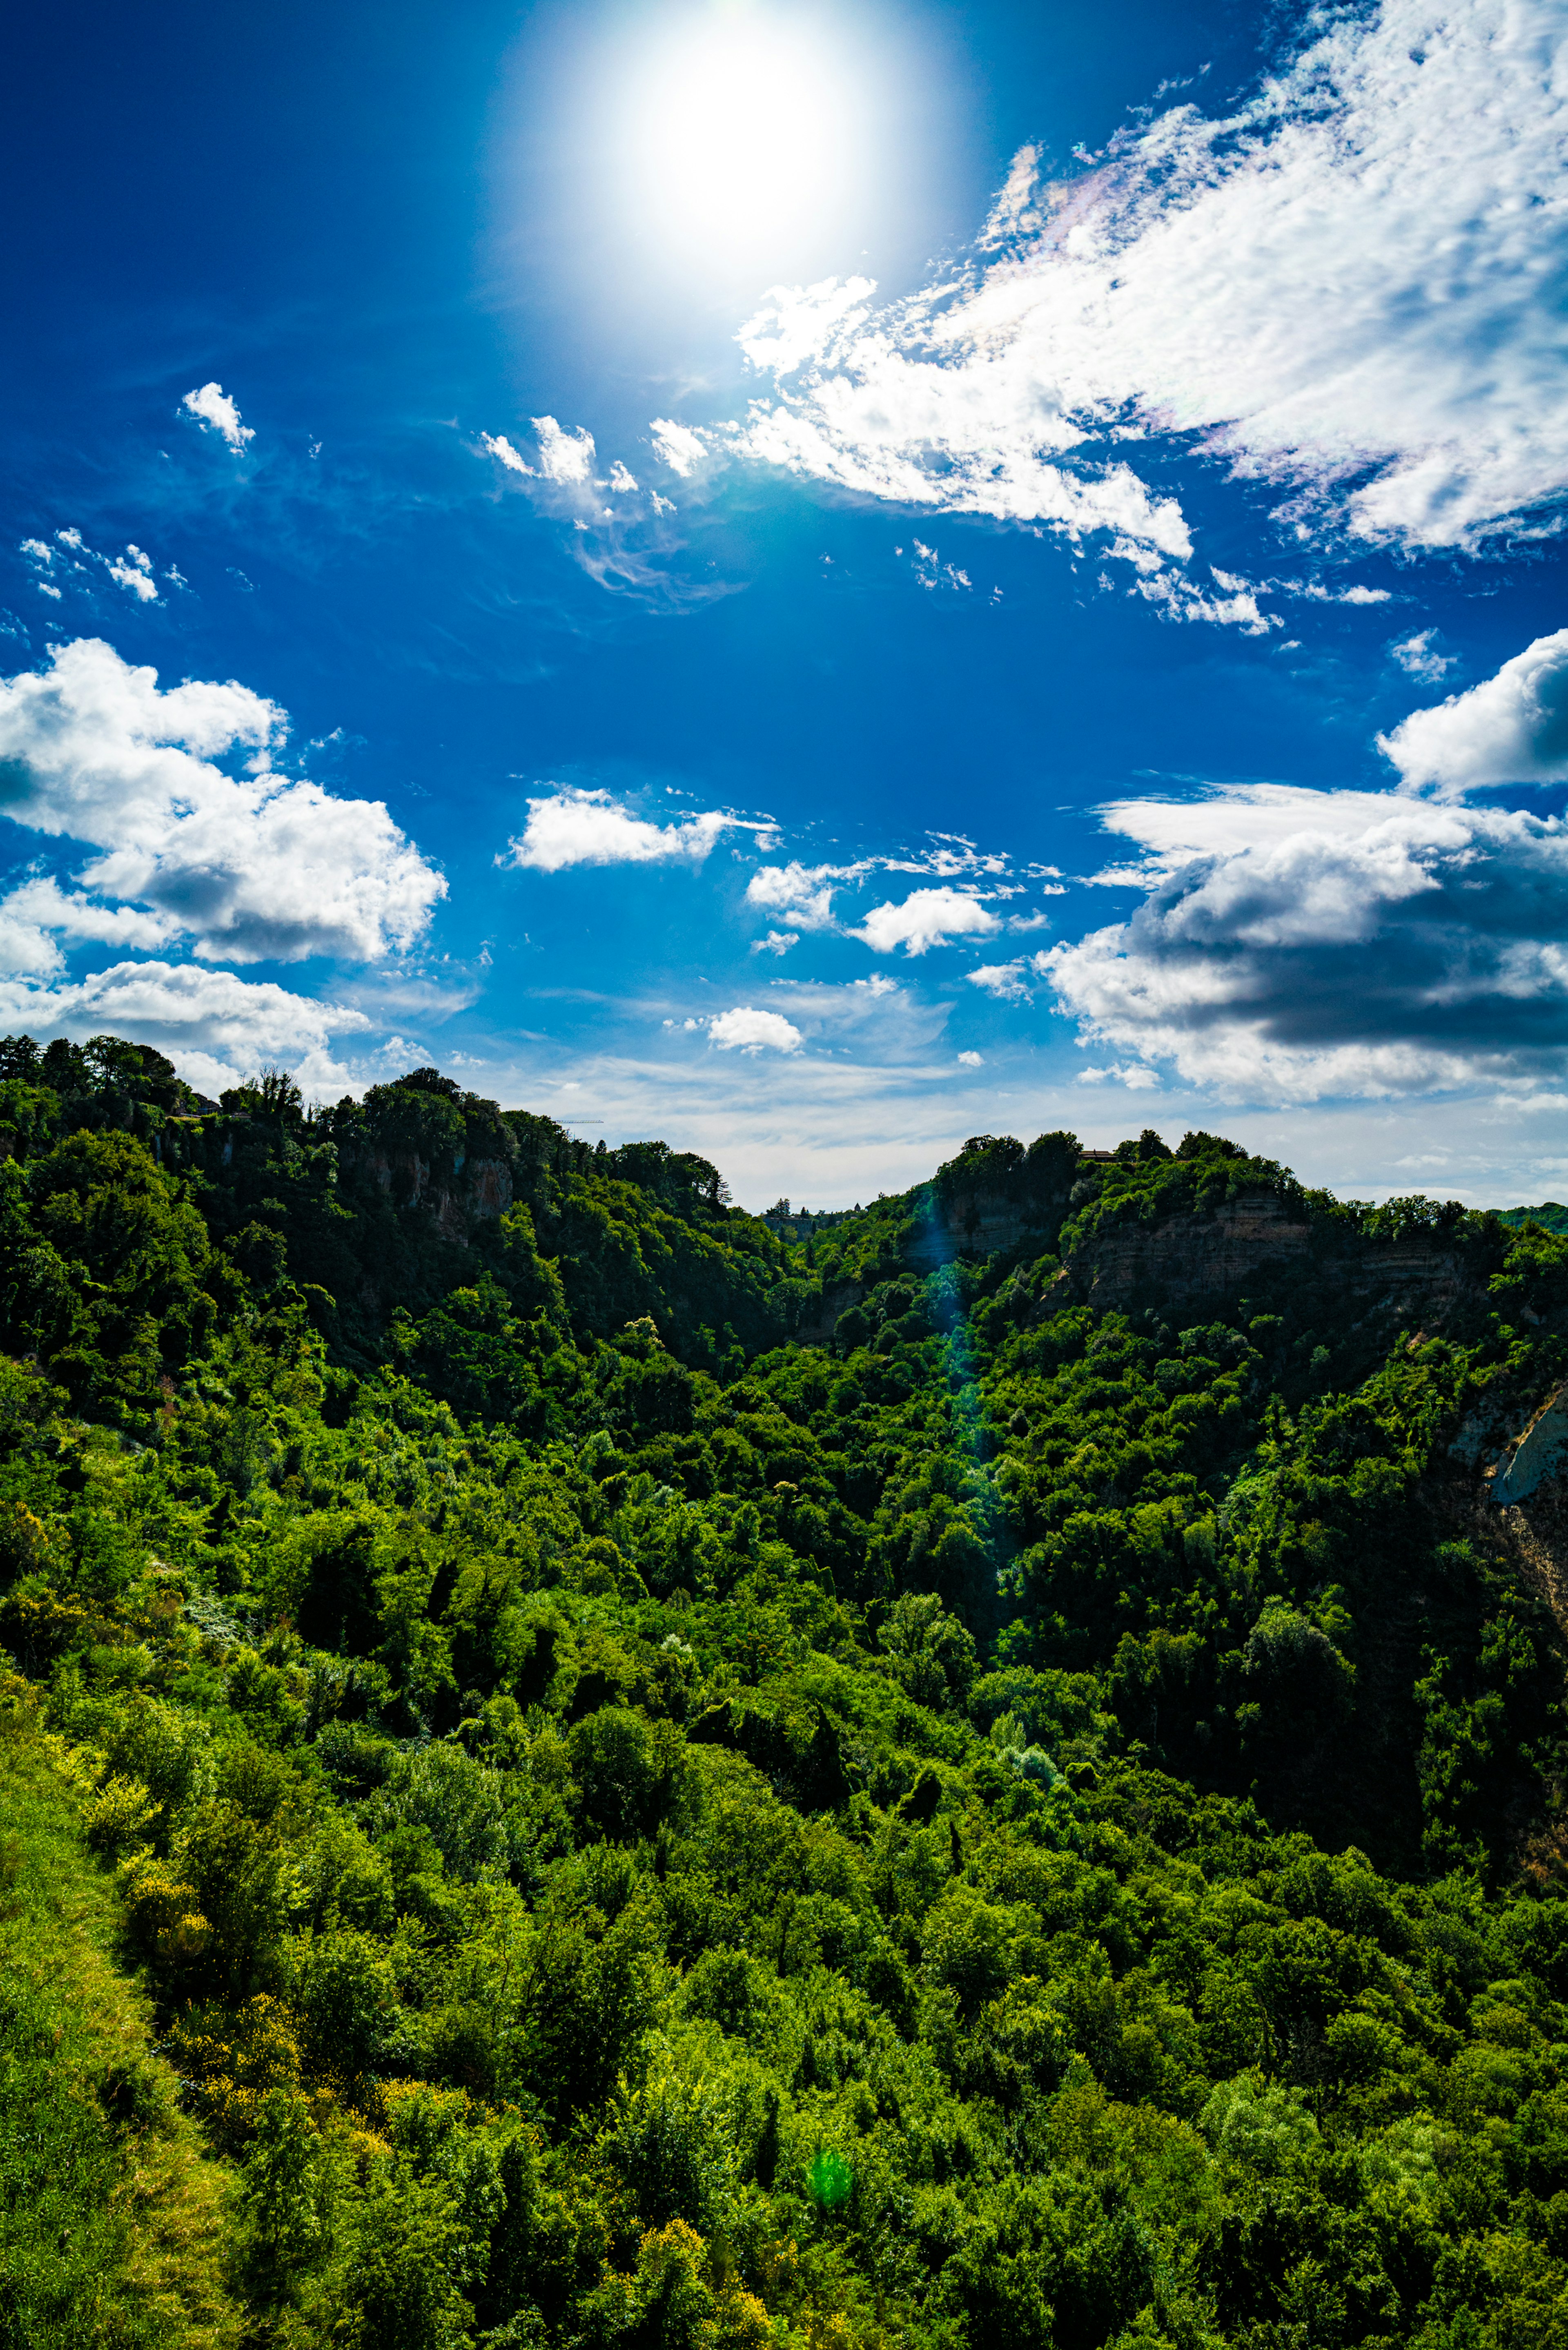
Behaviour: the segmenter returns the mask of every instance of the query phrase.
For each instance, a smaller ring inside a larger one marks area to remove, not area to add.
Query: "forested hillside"
[[[1085,1156],[1071,1136],[977,1139],[923,1188],[819,1228],[741,1213],[712,1166],[659,1143],[597,1149],[426,1070],[312,1114],[276,1073],[205,1109],[147,1047],[0,1045],[0,1612],[7,1789],[53,1787],[0,1841],[10,1939],[0,1940],[0,2342],[745,2350],[1033,2350],[1568,2346],[1568,1837],[1563,1827],[1568,1534],[1549,1401],[1568,1374],[1568,1238],[1424,1200],[1346,1205],[1203,1133]],[[105,1888],[121,1975],[140,1978],[144,2054],[64,2038],[34,1928],[48,1871]],[[146,2249],[163,2207],[197,2213],[167,2257]]]

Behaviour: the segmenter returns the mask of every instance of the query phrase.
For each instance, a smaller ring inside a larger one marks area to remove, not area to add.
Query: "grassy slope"
[[[0,2344],[7,2350],[84,2350],[101,2344],[118,2350],[215,2350],[238,2339],[237,2323],[219,2283],[225,2170],[202,2154],[194,2126],[176,2112],[174,2075],[150,2049],[146,2004],[113,1959],[119,1907],[111,1879],[84,1847],[74,1799],[26,1718],[14,1717],[0,1725]]]

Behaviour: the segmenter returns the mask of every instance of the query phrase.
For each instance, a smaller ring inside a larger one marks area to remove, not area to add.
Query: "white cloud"
[[[1040,971],[1044,958],[1038,954],[1030,960],[1020,958],[1005,963],[978,966],[967,974],[968,981],[999,1001],[1026,1003],[1033,1000],[1025,973]]]
[[[159,601],[157,585],[152,574],[151,558],[133,544],[128,546],[122,557],[107,559],[109,577],[141,601]]]
[[[739,1049],[752,1055],[768,1048],[789,1055],[799,1051],[804,1041],[800,1030],[783,1014],[750,1006],[738,1006],[708,1020],[710,1040],[722,1050]]]
[[[522,475],[535,476],[535,469],[525,462],[521,453],[504,434],[492,435],[481,433],[481,443],[505,469]]]
[[[899,904],[889,900],[869,910],[859,928],[850,932],[877,953],[892,953],[901,945],[910,956],[918,956],[954,937],[986,935],[1001,928],[999,918],[976,896],[948,887],[915,890]]]
[[[1147,861],[1119,878],[1143,881],[1148,895],[1131,919],[1043,954],[1038,966],[1085,1035],[1137,1058],[1173,1062],[1183,1077],[1230,1097],[1283,1102],[1511,1083],[1561,1070],[1568,1041],[1568,832],[1558,820],[1387,794],[1236,785],[1189,802],[1125,801],[1103,812],[1109,827],[1144,847]]]
[[[90,583],[90,566],[99,566],[114,582],[142,602],[160,601],[152,558],[134,544],[128,545],[121,556],[106,556],[88,546],[80,530],[69,527],[57,530],[55,546],[33,537],[21,542],[20,552],[35,567],[36,582],[47,596],[58,601],[62,592],[57,581],[60,577]],[[185,583],[175,568],[167,575],[182,587]]]
[[[587,484],[592,475],[595,460],[595,442],[585,428],[570,435],[549,415],[531,419],[538,439],[539,473],[545,479],[561,485]]]
[[[57,937],[148,950],[165,944],[177,934],[178,925],[164,917],[129,907],[106,907],[79,893],[65,894],[52,877],[36,875],[0,899],[0,975],[48,977],[65,969]]]
[[[1141,550],[1128,544],[1114,544],[1106,552],[1109,556],[1132,562],[1137,573],[1133,590],[1160,609],[1166,618],[1178,621],[1238,627],[1248,636],[1261,636],[1283,625],[1278,616],[1264,614],[1256,600],[1262,587],[1220,570],[1210,571],[1219,593],[1200,588],[1186,572],[1174,571],[1158,562],[1152,550]]]
[[[528,816],[524,832],[511,840],[500,864],[552,873],[577,865],[643,864],[677,861],[702,862],[725,831],[740,828],[766,832],[768,827],[717,811],[705,811],[664,827],[633,816],[602,790],[566,788],[527,800]]]
[[[1435,649],[1436,629],[1429,627],[1391,645],[1389,649],[1393,659],[1407,673],[1426,683],[1437,683],[1456,663],[1456,657],[1442,654]]]
[[[192,936],[198,956],[234,961],[293,960],[319,952],[370,962],[414,944],[446,886],[378,802],[337,799],[313,783],[271,773],[269,750],[286,732],[284,712],[239,683],[189,681],[160,692],[154,669],[128,665],[107,642],[85,638],[51,650],[47,669],[0,681],[0,756],[12,769],[5,815],[34,831],[90,844],[100,852],[75,878],[93,894],[151,908],[171,930]],[[215,755],[239,749],[253,753],[243,776],[229,776],[213,763]]]
[[[950,563],[941,564],[939,550],[916,537],[913,541],[915,575],[919,585],[929,591],[947,590],[952,592],[970,591],[973,586],[969,573]]]
[[[618,459],[612,464],[607,485],[618,494],[628,494],[636,492],[639,488],[639,483],[623,462]]]
[[[297,995],[272,983],[248,982],[231,972],[155,962],[119,963],[72,984],[43,987],[0,983],[0,1020],[12,1028],[87,1034],[107,1031],[160,1045],[182,1066],[195,1054],[234,1070],[274,1059],[292,1067],[326,1062],[332,1035],[361,1032],[369,1025],[362,1013]]]
[[[796,859],[783,867],[762,865],[751,878],[745,893],[748,904],[779,914],[799,931],[819,931],[832,927],[834,885],[839,881],[858,879],[870,868],[866,865],[805,867]]]
[[[979,1068],[984,1066],[982,1055],[977,1052],[971,1051],[960,1052],[957,1057],[959,1066],[969,1068]]]
[[[1046,186],[1033,151],[1022,151],[980,243],[993,256],[977,276],[948,276],[908,301],[868,311],[865,281],[775,292],[741,337],[752,357],[788,383],[732,434],[743,454],[872,496],[1037,524],[1072,535],[1101,527],[1180,561],[1189,550],[1179,510],[1137,477],[1126,425],[1193,434],[1241,471],[1298,488],[1297,521],[1405,547],[1469,547],[1524,519],[1544,530],[1568,482],[1568,404],[1563,400],[1563,313],[1549,292],[1563,266],[1568,104],[1557,0],[1385,0],[1374,9],[1324,11],[1306,40],[1231,114],[1210,119],[1186,102],[1127,132],[1079,179]]]
[[[240,451],[255,437],[254,429],[244,426],[234,400],[224,394],[218,382],[211,381],[199,389],[185,393],[182,407],[196,418],[204,429],[216,430],[234,451]]]
[[[1568,780],[1568,630],[1538,639],[1503,666],[1494,677],[1429,709],[1415,712],[1378,742],[1408,786],[1432,785],[1449,794],[1505,783],[1546,784]]]
[[[537,439],[537,464],[531,464],[505,434],[480,433],[480,443],[506,471],[567,488],[580,488],[591,485],[596,455],[595,442],[585,428],[568,434],[554,417],[546,415],[531,419]],[[628,474],[624,483],[617,479],[614,487],[637,486]]]
[[[736,339],[753,367],[788,375],[816,358],[849,327],[861,324],[867,314],[866,306],[875,290],[875,280],[855,276],[844,282],[831,276],[807,287],[774,286],[764,298],[763,306],[737,333]]]
[[[1115,1081],[1132,1090],[1158,1089],[1161,1082],[1158,1073],[1146,1066],[1114,1064],[1107,1066],[1092,1066],[1080,1072],[1075,1082],[1081,1086],[1098,1086]]]
[[[683,478],[690,476],[709,454],[707,443],[701,434],[672,420],[654,419],[651,424],[653,452],[661,463]]]
[[[750,951],[754,953],[765,951],[781,957],[800,941],[798,931],[770,930],[763,939],[753,941]]]

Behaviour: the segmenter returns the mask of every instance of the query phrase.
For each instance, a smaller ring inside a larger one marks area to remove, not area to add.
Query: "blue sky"
[[[613,1141],[654,1132],[716,1159],[742,1201],[842,1204],[917,1180],[970,1132],[1219,1128],[1346,1190],[1541,1199],[1568,1185],[1568,636],[1560,533],[1568,458],[1563,383],[1568,15],[1538,0],[1388,1],[1314,19],[1251,8],[702,5],[37,12],[15,37],[0,166],[9,181],[5,513],[0,547],[0,1021],[41,1035],[113,1029],[158,1042],[208,1090],[271,1061],[327,1098],[425,1061]]]

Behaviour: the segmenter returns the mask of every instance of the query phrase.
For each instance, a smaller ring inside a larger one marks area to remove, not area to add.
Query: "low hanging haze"
[[[1514,1203],[1568,1192],[1568,6],[1534,0],[1393,0],[1308,12],[1245,5],[615,5],[114,9],[67,1],[13,26],[5,98],[9,355],[0,602],[0,1028],[155,1042],[206,1093],[273,1063],[329,1099],[432,1061],[476,1090],[614,1141],[655,1134],[718,1161],[742,1201],[841,1205],[918,1180],[973,1132],[1221,1130],[1338,1189]]]

